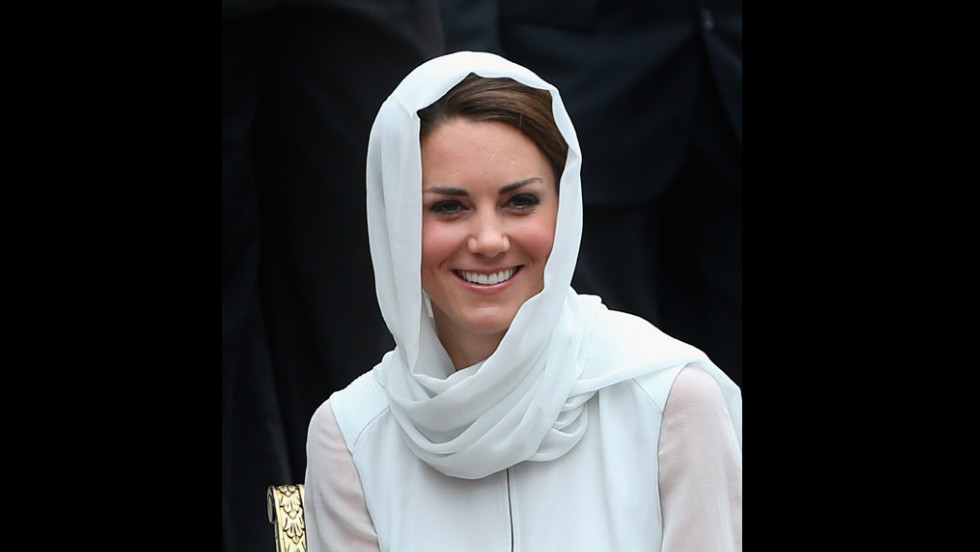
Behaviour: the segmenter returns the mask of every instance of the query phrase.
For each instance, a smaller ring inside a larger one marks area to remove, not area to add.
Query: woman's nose
[[[483,216],[474,221],[474,226],[467,240],[467,248],[471,253],[491,257],[504,253],[509,249],[509,239],[502,223],[496,216]]]

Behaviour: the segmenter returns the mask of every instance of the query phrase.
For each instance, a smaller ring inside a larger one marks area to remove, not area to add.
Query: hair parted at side
[[[518,129],[536,144],[548,160],[554,171],[556,187],[561,178],[567,156],[568,146],[556,124],[553,114],[551,94],[547,91],[527,86],[509,78],[486,78],[471,73],[436,102],[418,111],[420,119],[420,139],[424,138],[442,124],[459,117],[478,122],[503,122]]]

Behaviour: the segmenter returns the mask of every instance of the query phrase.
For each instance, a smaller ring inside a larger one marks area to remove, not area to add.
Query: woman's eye
[[[430,207],[430,211],[431,211],[437,214],[450,215],[455,214],[462,210],[463,208],[462,204],[458,201],[454,200],[445,200],[443,201],[438,201]]]
[[[539,199],[536,196],[527,194],[520,194],[510,199],[508,203],[510,206],[519,210],[526,210],[535,206],[539,203]]]

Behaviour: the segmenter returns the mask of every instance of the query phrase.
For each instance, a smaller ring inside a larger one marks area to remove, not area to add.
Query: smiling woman
[[[701,351],[667,335],[641,318],[607,309],[598,297],[577,294],[570,286],[582,231],[581,154],[576,134],[557,90],[528,69],[487,53],[461,52],[432,59],[412,71],[381,106],[368,147],[367,190],[369,235],[380,307],[397,345],[374,368],[326,400],[314,416],[309,429],[305,511],[309,551],[412,550],[713,551],[741,549],[741,396],[739,388]]]
[[[422,229],[422,285],[440,340],[458,370],[488,358],[498,346],[523,302],[543,290],[543,271],[553,245],[558,205],[558,182],[565,166],[568,145],[554,121],[550,92],[527,86],[507,77],[487,78],[470,73],[436,102],[418,111],[420,128],[423,206]]]

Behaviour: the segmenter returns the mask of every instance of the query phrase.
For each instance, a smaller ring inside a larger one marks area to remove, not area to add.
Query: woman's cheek
[[[538,258],[547,258],[550,254],[554,245],[555,231],[553,221],[537,219],[538,220],[531,220],[520,228],[516,230],[516,235],[527,252],[531,257]]]
[[[422,261],[423,267],[436,267],[450,257],[458,247],[458,239],[455,232],[447,225],[432,221],[423,223],[422,234]]]

